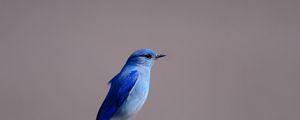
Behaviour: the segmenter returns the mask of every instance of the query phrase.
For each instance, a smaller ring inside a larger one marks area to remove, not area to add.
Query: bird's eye
[[[149,59],[153,58],[152,57],[152,55],[148,54],[147,54],[143,56]]]

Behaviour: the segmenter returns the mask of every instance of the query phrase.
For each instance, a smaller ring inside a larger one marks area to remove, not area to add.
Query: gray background
[[[158,60],[153,68],[150,96],[142,110],[135,118],[135,120],[300,120],[300,46],[300,0],[294,0],[136,0],[17,0],[0,0],[0,119],[5,120],[94,120],[99,107],[107,92],[107,82],[120,70],[130,53],[141,47],[147,47],[168,55],[165,59]]]

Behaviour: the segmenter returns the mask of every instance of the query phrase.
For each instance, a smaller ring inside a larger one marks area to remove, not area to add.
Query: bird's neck
[[[150,73],[152,66],[146,66],[142,64],[130,64],[126,63],[122,69],[121,71],[135,71],[136,70],[140,72],[146,73]]]

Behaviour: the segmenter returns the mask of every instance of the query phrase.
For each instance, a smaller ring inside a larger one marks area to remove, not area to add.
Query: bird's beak
[[[156,56],[155,59],[157,59],[165,56],[167,55],[160,54]]]

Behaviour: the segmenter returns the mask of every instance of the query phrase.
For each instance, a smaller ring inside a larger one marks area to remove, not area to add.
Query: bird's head
[[[127,64],[142,65],[142,66],[151,67],[156,59],[166,56],[167,55],[158,54],[154,51],[150,49],[146,48],[141,48],[143,49],[140,49],[136,51],[131,54],[127,61]]]

